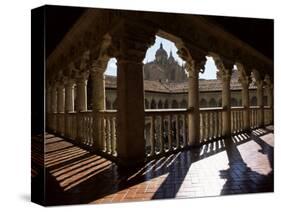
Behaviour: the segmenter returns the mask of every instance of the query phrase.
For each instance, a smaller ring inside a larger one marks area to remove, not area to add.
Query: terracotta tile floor
[[[34,138],[32,146],[33,152],[32,174],[33,180],[46,175],[46,199],[48,205],[94,203],[105,203],[125,201],[133,201],[168,198],[178,198],[197,197],[221,195],[263,192],[273,192],[273,149],[274,145],[273,136],[273,127],[268,127],[265,129],[259,129],[255,130],[250,134],[245,133],[234,136],[229,140],[223,140],[204,145],[200,148],[187,151],[149,162],[143,167],[135,170],[119,171],[115,164],[99,156],[90,153],[76,146],[71,143],[51,134],[46,134],[45,149],[45,163],[46,171],[42,172],[42,149],[40,149],[40,140]]]

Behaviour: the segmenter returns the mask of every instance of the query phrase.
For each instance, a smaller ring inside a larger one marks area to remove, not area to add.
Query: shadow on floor
[[[206,144],[199,148],[179,153],[148,162],[143,167],[120,172],[115,164],[99,156],[91,154],[85,150],[78,148],[70,143],[59,139],[48,134],[45,158],[45,173],[42,169],[42,149],[40,149],[38,142],[43,142],[35,138],[32,143],[33,150],[32,163],[32,180],[35,188],[37,183],[42,183],[41,179],[45,177],[46,181],[46,188],[45,205],[78,204],[89,203],[109,195],[117,193],[128,192],[127,189],[149,181],[152,182],[159,178],[163,179],[156,189],[152,190],[150,197],[151,199],[170,198],[175,198],[192,164],[197,161],[204,159],[221,152],[226,151],[229,162],[229,170],[221,170],[220,177],[227,180],[226,181],[220,194],[243,193],[267,191],[273,191],[273,171],[266,175],[260,174],[250,169],[244,161],[237,147],[253,139],[261,148],[260,153],[267,155],[268,159],[273,170],[273,148],[259,137],[274,132],[271,130],[259,129],[249,133],[242,133],[232,137],[230,140],[221,140]],[[165,175],[165,178],[160,178]]]

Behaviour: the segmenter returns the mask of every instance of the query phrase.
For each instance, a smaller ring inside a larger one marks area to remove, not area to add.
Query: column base
[[[122,171],[130,169],[139,168],[143,167],[145,164],[146,163],[145,158],[139,159],[125,158],[121,158],[119,156],[117,160],[118,170]]]

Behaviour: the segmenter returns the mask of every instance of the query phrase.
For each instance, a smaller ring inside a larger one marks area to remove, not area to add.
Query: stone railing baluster
[[[159,126],[160,124],[159,129],[159,140],[160,150],[159,154],[162,154],[164,152],[164,148],[163,135],[163,117],[161,116],[159,116]]]
[[[175,133],[174,131],[176,139],[176,144],[175,149],[178,149],[179,147],[179,122],[178,115],[175,115]]]
[[[152,132],[151,135],[151,154],[152,156],[155,155],[155,142],[156,144],[155,140],[156,136],[155,125],[155,116],[152,116],[151,119],[151,124],[152,122],[151,127],[152,130],[150,131]]]

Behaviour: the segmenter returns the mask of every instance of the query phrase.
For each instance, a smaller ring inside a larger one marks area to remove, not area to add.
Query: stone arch
[[[145,109],[149,109],[149,102],[146,98],[145,101]]]
[[[236,98],[231,98],[231,106],[235,106],[234,107],[238,106],[238,102]]]
[[[209,102],[209,106],[212,107],[217,107],[217,103],[215,99],[213,98],[211,98]]]
[[[179,106],[178,102],[175,100],[173,100],[172,103],[172,108],[178,108]]]
[[[257,106],[257,98],[258,97],[254,96],[251,98],[250,105],[253,106]]]
[[[152,109],[156,109],[156,103],[154,99],[152,99],[150,108]]]
[[[184,99],[183,99],[180,104],[180,108],[187,108],[187,101]]]
[[[163,104],[161,100],[159,100],[158,105],[158,109],[162,109],[163,108]]]
[[[200,108],[208,107],[207,106],[207,100],[203,98],[202,98],[199,103]]]
[[[164,108],[167,108],[165,109],[169,108],[169,103],[167,99],[166,99],[164,104]]]

